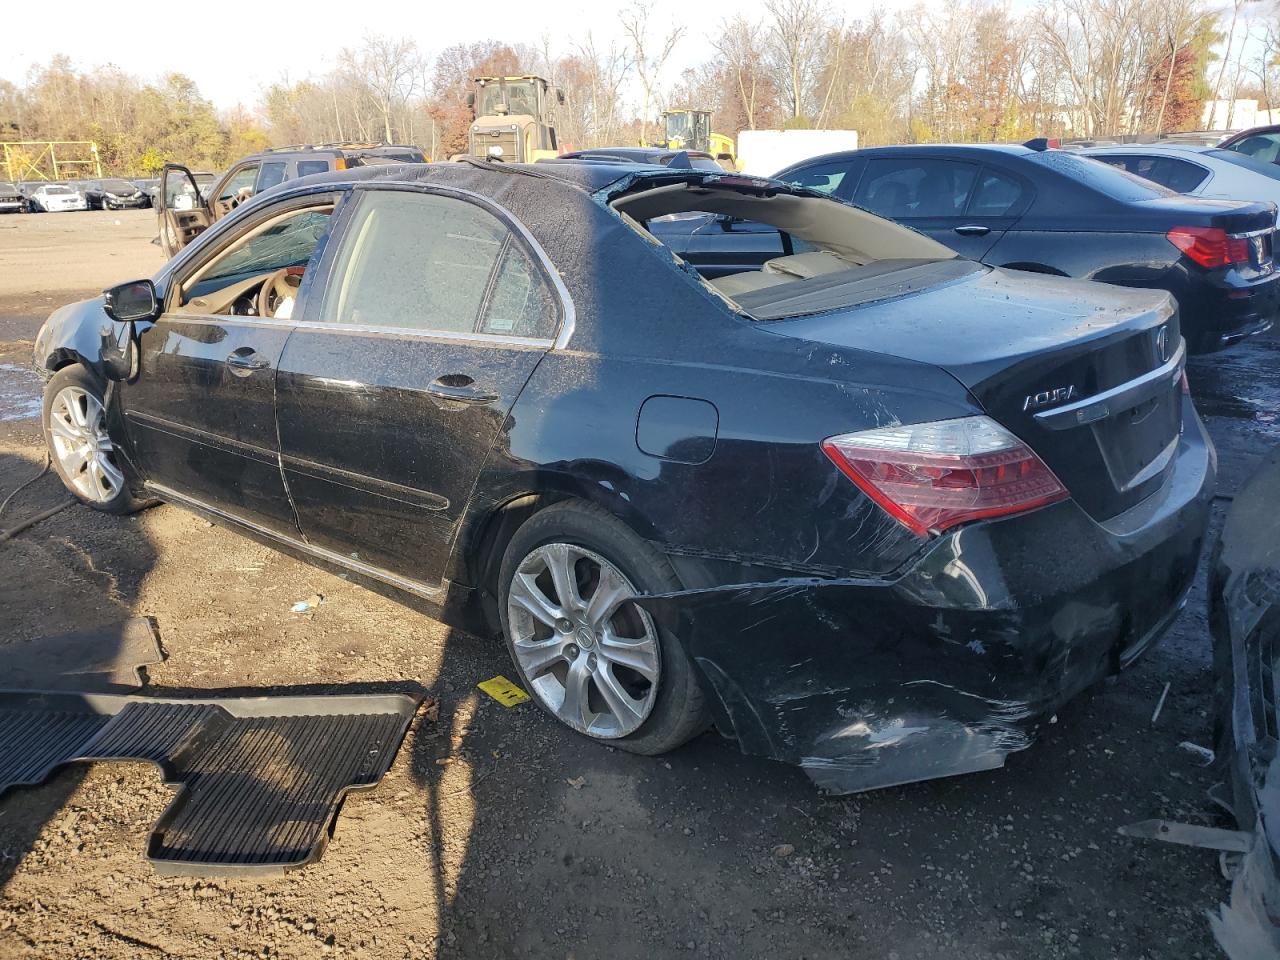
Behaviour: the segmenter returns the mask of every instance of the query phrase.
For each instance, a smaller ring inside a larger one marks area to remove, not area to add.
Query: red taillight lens
[[[1174,227],[1166,233],[1168,240],[1198,264],[1206,268],[1215,268],[1248,261],[1250,257],[1248,238],[1231,236],[1218,227]]]
[[[822,449],[838,468],[893,517],[921,536],[968,521],[1017,513],[1065,499],[1069,494],[1052,472],[1027,445],[989,418],[980,416],[877,429],[832,437],[822,442]]]

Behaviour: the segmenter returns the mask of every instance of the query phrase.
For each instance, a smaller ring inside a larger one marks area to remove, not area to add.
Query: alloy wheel
[[[647,611],[623,602],[639,594],[622,572],[605,558],[578,545],[551,542],[531,551],[519,565],[510,586],[507,603],[508,621],[514,653],[533,692],[553,714],[573,729],[596,738],[611,739],[635,733],[652,711],[658,687],[661,658],[657,631]]]
[[[63,475],[76,492],[86,500],[97,503],[107,503],[117,496],[124,487],[124,479],[115,457],[114,447],[107,433],[103,407],[97,397],[81,387],[67,386],[56,394],[51,405],[49,419],[50,447]]]

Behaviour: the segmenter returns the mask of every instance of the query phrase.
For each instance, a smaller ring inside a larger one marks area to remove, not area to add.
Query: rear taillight
[[[822,449],[838,468],[893,517],[921,536],[968,521],[1017,513],[1065,499],[1069,494],[1052,472],[1024,442],[985,416],[972,417],[875,429],[832,437],[822,442]]]
[[[1230,235],[1220,228],[1187,226],[1174,228],[1168,231],[1167,237],[1176,247],[1201,266],[1209,269],[1250,261],[1249,239]]]

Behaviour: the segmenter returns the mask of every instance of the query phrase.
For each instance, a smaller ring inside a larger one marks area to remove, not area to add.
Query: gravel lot
[[[1067,707],[1044,739],[997,771],[846,798],[822,798],[798,770],[742,755],[711,733],[665,759],[643,759],[595,746],[554,726],[531,703],[506,710],[474,689],[476,682],[509,670],[501,643],[455,632],[390,601],[166,506],[123,520],[74,507],[0,547],[0,645],[145,614],[158,625],[167,658],[149,674],[153,691],[425,689],[442,701],[438,721],[417,718],[389,775],[375,791],[348,799],[322,861],[283,878],[158,879],[144,860],[146,835],[171,795],[150,765],[96,764],[67,769],[40,788],[14,791],[0,801],[0,957],[648,957],[678,953],[712,957],[1037,958],[1186,958],[1218,956],[1204,916],[1226,892],[1213,854],[1119,837],[1116,826],[1156,816],[1217,825],[1205,795],[1211,777],[1178,742],[1208,743],[1209,648],[1202,581],[1166,642],[1128,673]],[[39,468],[38,382],[24,370],[38,323],[52,307],[155,269],[161,263],[151,211],[6,217],[0,224],[0,499]],[[1272,336],[1195,364],[1191,382],[1220,447],[1225,493],[1240,486],[1252,460],[1280,438],[1280,341]],[[50,474],[19,495],[0,526],[60,500],[62,489]],[[317,593],[325,602],[303,615],[290,605]],[[1151,714],[1166,682],[1171,689],[1157,724]]]

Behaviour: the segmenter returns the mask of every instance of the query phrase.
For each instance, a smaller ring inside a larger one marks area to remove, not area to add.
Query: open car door
[[[181,165],[167,164],[163,168],[157,206],[160,243],[166,255],[172,257],[212,223],[213,217],[189,169]]]

